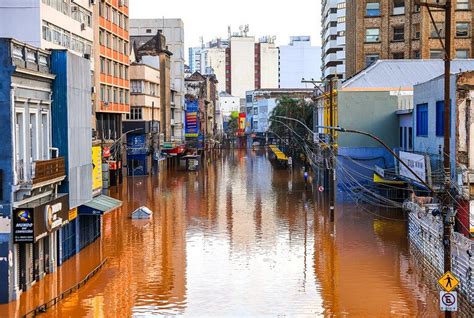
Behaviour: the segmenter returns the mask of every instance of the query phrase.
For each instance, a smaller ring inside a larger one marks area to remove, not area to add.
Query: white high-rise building
[[[339,78],[345,78],[345,51],[346,9],[346,0],[323,0],[322,5],[322,50],[321,61],[322,79],[326,79],[337,76]]]
[[[0,1],[0,37],[13,38],[39,48],[46,49],[59,49],[66,48],[79,55],[92,58],[92,51],[94,38],[93,21],[93,3],[89,0],[16,0],[14,1]],[[94,64],[91,62],[92,69]]]
[[[135,42],[139,46],[143,45],[157,34],[158,30],[161,30],[165,36],[168,49],[173,54],[171,57],[171,87],[174,92],[175,90],[174,101],[172,108],[172,116],[174,119],[172,126],[172,139],[178,142],[184,141],[184,97],[185,93],[184,78],[184,22],[180,19],[131,19],[129,28],[131,44]]]
[[[321,47],[315,46],[311,46],[311,40],[310,36],[291,36],[289,45],[280,46],[279,51],[279,88],[306,88],[308,84],[301,83],[303,78],[309,80],[320,80],[321,76]]]
[[[274,37],[265,37],[256,43],[255,37],[240,33],[234,33],[230,38],[229,43],[229,47],[226,51],[226,81],[226,92],[232,95],[245,99],[246,91],[263,88],[278,88],[278,49],[274,43]]]

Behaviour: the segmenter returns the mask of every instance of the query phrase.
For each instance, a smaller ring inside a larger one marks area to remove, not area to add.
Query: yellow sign
[[[75,208],[70,210],[69,210],[68,214],[68,218],[69,222],[70,222],[76,218],[77,218],[77,212],[78,214],[77,208]]]
[[[449,292],[453,290],[459,284],[459,280],[449,271],[448,270],[438,281],[438,282],[443,289],[447,292]]]
[[[93,190],[101,189],[102,187],[102,158],[101,147],[99,146],[93,146],[92,149],[92,176]]]

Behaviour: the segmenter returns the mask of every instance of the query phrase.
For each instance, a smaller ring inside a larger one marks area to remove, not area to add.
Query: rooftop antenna
[[[228,25],[228,37],[230,40],[231,36],[231,27],[232,26]]]
[[[249,31],[249,24],[246,24],[244,27],[244,32],[243,30],[244,33],[245,38],[246,37]]]
[[[201,48],[204,48],[204,43],[203,36],[200,36],[199,40],[200,38]]]

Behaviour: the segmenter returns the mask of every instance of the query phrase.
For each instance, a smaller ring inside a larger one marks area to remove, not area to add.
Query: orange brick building
[[[96,38],[95,45],[95,61],[96,65],[95,72],[95,114],[97,138],[106,142],[115,140],[121,136],[122,128],[122,114],[130,113],[129,76],[129,34],[128,30],[129,20],[128,16],[129,12],[128,0],[99,0],[98,5],[94,7],[98,12],[94,15],[96,22],[95,34]]]

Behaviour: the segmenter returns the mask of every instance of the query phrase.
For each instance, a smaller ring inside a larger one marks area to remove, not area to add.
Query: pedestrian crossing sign
[[[459,280],[449,271],[447,271],[438,281],[439,285],[447,292],[449,292],[456,288],[459,283]]]

